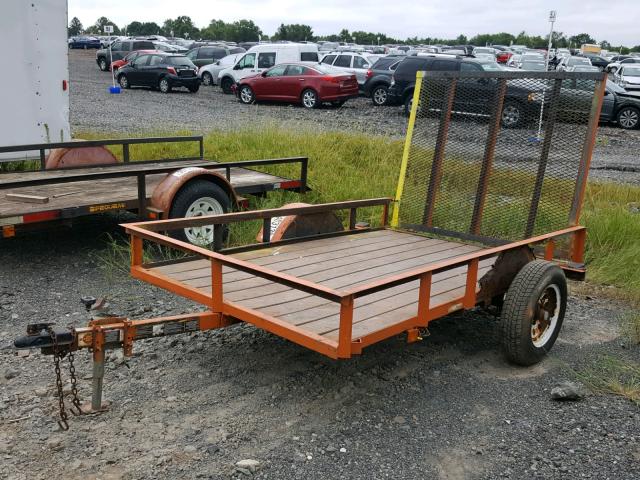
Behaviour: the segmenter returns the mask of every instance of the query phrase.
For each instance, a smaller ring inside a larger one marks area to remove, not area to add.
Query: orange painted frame
[[[448,260],[377,280],[358,287],[346,290],[335,290],[325,286],[247,262],[166,236],[158,231],[178,224],[182,229],[186,225],[220,224],[283,215],[282,209],[267,210],[182,219],[124,224],[125,229],[131,237],[132,260],[131,271],[132,276],[205,305],[214,313],[249,323],[331,358],[347,358],[360,353],[364,347],[414,328],[425,327],[432,321],[457,310],[473,308],[477,303],[477,281],[479,260],[495,256],[506,251],[546,242],[545,257],[552,258],[555,238],[572,234],[571,251],[571,260],[578,262],[583,259],[586,229],[581,226],[575,226],[503,245],[487,248]],[[267,314],[225,300],[222,293],[223,277],[222,266],[228,266],[329,300],[340,304],[339,334],[337,342],[317,334],[312,333]],[[418,304],[418,315],[354,340],[352,335],[354,299],[409,282],[420,280]],[[154,271],[143,264],[142,255],[142,244],[144,240],[153,242],[200,256],[211,260],[212,292],[208,295],[199,290]],[[429,294],[433,274],[467,265],[467,275],[464,295],[449,302],[431,306]],[[390,199],[374,199],[367,201],[344,202],[289,208],[295,214],[325,211],[344,210],[375,205],[383,205],[383,219],[386,219]],[[352,234],[359,234],[362,230],[354,230]],[[271,242],[271,246],[282,242]]]

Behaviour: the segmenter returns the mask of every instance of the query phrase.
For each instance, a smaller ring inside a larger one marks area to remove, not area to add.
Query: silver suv
[[[381,56],[372,54],[349,52],[330,52],[321,59],[320,63],[330,65],[338,69],[346,72],[355,74],[359,85],[362,88],[366,80],[366,73],[377,60]]]

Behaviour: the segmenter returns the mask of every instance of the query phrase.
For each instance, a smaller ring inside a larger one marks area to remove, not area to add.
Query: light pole
[[[554,25],[556,18],[556,11],[552,10],[549,14],[549,21],[551,25],[547,52],[545,64],[545,71],[549,71],[549,62],[550,52],[552,45],[552,38],[554,29]],[[545,89],[543,89],[542,94],[540,115],[538,125],[537,135],[535,138],[536,143],[541,141],[543,115],[545,103]]]
[[[551,25],[550,30],[548,45],[546,60],[545,67],[546,65],[546,69],[548,72],[549,66],[549,59],[550,53],[552,46],[552,40],[554,28],[554,24],[556,19],[556,10],[551,10],[549,16],[549,21]]]

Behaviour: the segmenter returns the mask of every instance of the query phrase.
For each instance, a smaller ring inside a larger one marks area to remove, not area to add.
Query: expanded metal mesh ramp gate
[[[496,242],[513,241],[577,224],[580,212],[605,84],[605,75],[600,73],[472,72],[418,72],[397,194],[392,226],[471,239]]]

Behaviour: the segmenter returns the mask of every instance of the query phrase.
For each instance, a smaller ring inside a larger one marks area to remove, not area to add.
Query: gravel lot
[[[105,249],[106,233],[117,233],[120,218],[108,215],[82,219],[73,230],[34,234],[0,243],[0,479],[117,479],[236,478],[321,480],[332,479],[598,479],[632,480],[640,478],[640,408],[622,397],[594,394],[572,403],[551,400],[551,389],[604,355],[640,362],[640,349],[631,347],[619,333],[619,318],[628,307],[584,294],[572,294],[563,330],[549,358],[530,369],[507,365],[498,350],[495,319],[479,311],[436,321],[424,341],[407,346],[401,336],[366,349],[361,357],[338,363],[245,324],[221,330],[136,343],[133,357],[126,362],[118,352],[110,354],[105,379],[105,397],[114,403],[101,415],[71,417],[69,433],[58,431],[52,358],[34,351],[23,357],[10,348],[14,337],[23,334],[28,323],[56,320],[60,325],[84,325],[88,320],[79,299],[82,295],[107,296],[111,312],[139,318],[194,311],[195,305],[118,273],[105,274],[95,256]],[[317,123],[325,128],[352,128],[387,135],[400,135],[405,121],[400,115],[371,107],[363,98],[340,108],[309,112],[297,107],[262,105],[242,108],[232,99],[207,88],[195,95],[133,91],[117,97],[106,94],[107,75],[99,72],[86,52],[72,52],[72,119],[75,131],[140,132],[142,125],[151,130],[185,128],[201,132],[269,121]],[[75,356],[82,399],[90,398],[90,355],[82,351]],[[606,133],[638,140],[638,133],[606,128]],[[257,471],[235,467],[240,460],[256,460]]]
[[[120,134],[152,132],[172,133],[182,130],[205,134],[213,130],[235,129],[264,126],[265,124],[297,129],[358,132],[397,138],[405,138],[407,120],[400,107],[374,107],[369,99],[363,97],[348,101],[340,109],[327,106],[317,110],[309,111],[297,105],[271,104],[244,105],[239,103],[233,95],[224,95],[219,87],[202,87],[197,94],[191,94],[185,90],[177,90],[169,95],[146,89],[130,89],[119,95],[109,95],[110,73],[99,71],[95,62],[95,55],[92,51],[72,50],[70,54],[71,100],[71,123],[74,132],[102,132],[106,135],[115,133]],[[627,131],[614,126],[601,126],[592,162],[591,179],[640,184],[640,165],[637,160],[640,149],[640,130]],[[482,138],[479,134],[470,136],[475,139]]]
[[[365,350],[363,356],[338,363],[249,326],[234,326],[227,329],[136,344],[134,357],[125,363],[119,354],[111,354],[105,378],[105,397],[114,402],[109,411],[97,416],[71,417],[68,434],[57,430],[52,359],[34,351],[24,359],[8,348],[13,338],[22,333],[29,322],[57,319],[62,324],[84,325],[86,317],[78,298],[83,295],[108,296],[112,312],[137,317],[189,312],[194,306],[122,275],[108,282],[94,262],[94,253],[103,248],[100,231],[115,229],[116,219],[96,217],[65,233],[36,235],[2,244],[0,263],[5,274],[0,277],[0,424],[1,479],[49,479],[53,473],[61,478],[106,479],[249,478],[234,467],[239,460],[252,459],[261,463],[255,479],[412,479],[581,478],[627,480],[640,478],[640,408],[619,397],[591,395],[578,402],[557,402],[550,399],[550,389],[563,380],[575,380],[570,369],[580,369],[605,353],[640,361],[640,350],[630,348],[617,332],[617,319],[624,307],[584,296],[571,296],[563,331],[548,360],[529,369],[507,365],[497,350],[494,319],[478,312],[437,321],[425,341],[407,346],[400,336]],[[76,355],[81,397],[90,398],[90,363],[87,351]]]

